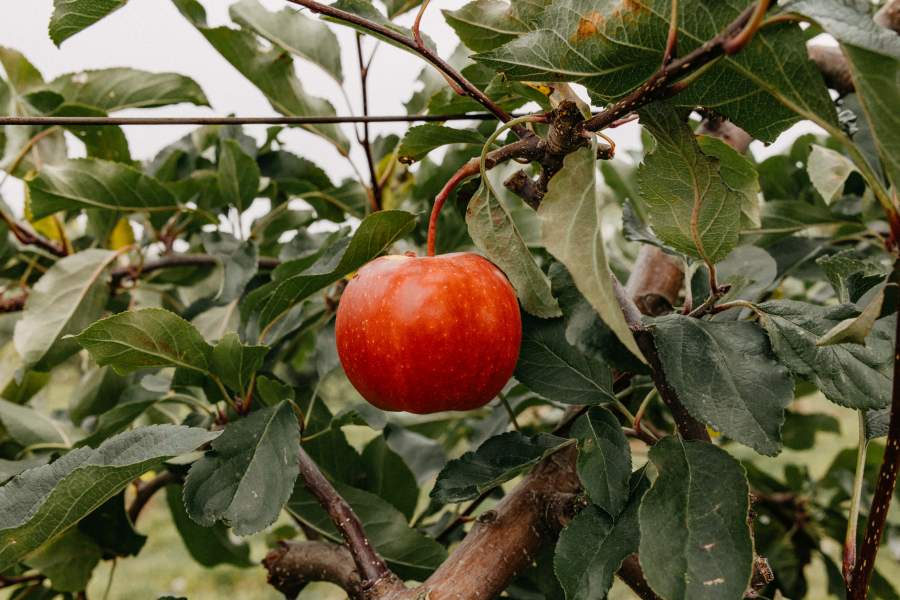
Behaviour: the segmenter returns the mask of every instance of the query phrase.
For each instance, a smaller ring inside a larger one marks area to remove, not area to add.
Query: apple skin
[[[499,393],[512,375],[518,358],[522,335],[520,314],[515,292],[503,273],[485,258],[473,253],[454,253],[429,257],[390,255],[379,258],[362,267],[343,291],[336,317],[336,339],[339,358],[350,381],[367,401],[384,410],[425,414],[451,410],[462,411],[475,409],[488,403]]]

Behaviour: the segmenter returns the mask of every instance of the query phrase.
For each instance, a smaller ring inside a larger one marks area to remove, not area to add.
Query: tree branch
[[[369,171],[372,209],[376,211],[381,210],[381,187],[377,175],[370,141],[369,122],[363,121],[363,134],[359,141],[364,151]],[[362,40],[362,33],[356,33],[356,45],[360,76],[361,92],[363,115],[367,117],[369,113],[368,90],[368,79],[369,65],[363,57]]]
[[[269,552],[262,562],[268,573],[268,582],[287,598],[295,598],[306,584],[313,581],[327,581],[342,588],[352,600],[360,600],[364,599],[363,585],[352,556],[345,546],[323,541],[312,540],[300,542],[280,542],[279,546]]]
[[[193,267],[211,267],[219,264],[219,260],[214,256],[201,254],[173,254],[155,260],[146,262],[142,265],[130,265],[114,269],[111,273],[111,280],[114,285],[118,285],[121,281],[135,279],[142,275],[170,268]],[[273,269],[281,263],[277,258],[263,257],[258,260],[258,268],[263,269]]]
[[[136,496],[127,510],[128,515],[132,524],[136,523],[138,517],[143,509],[155,493],[162,489],[168,485],[180,481],[181,477],[170,471],[167,470],[157,474],[152,480],[145,482],[137,480],[136,484]]]
[[[325,477],[310,457],[301,446],[299,456],[299,469],[306,486],[329,515],[332,521],[344,539],[362,580],[362,590],[373,595],[385,594],[404,588],[403,584],[389,568],[381,556],[372,548],[359,519],[348,504]]]
[[[463,94],[478,102],[501,121],[506,122],[512,119],[511,115],[487,96],[452,66],[426,46],[420,47],[415,40],[403,35],[392,29],[346,11],[311,0],[288,0],[291,2],[305,7],[318,14],[324,15],[359,27],[388,39],[418,54],[439,71],[461,90]],[[530,134],[526,127],[514,128],[520,137],[524,138]]]

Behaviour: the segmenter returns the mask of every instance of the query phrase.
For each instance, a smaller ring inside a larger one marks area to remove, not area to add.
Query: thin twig
[[[677,51],[678,27],[678,0],[671,0],[671,8],[670,21],[666,44],[663,56],[662,63],[663,67],[669,64],[673,59]]]
[[[369,170],[372,211],[377,211],[381,209],[381,203],[382,199],[381,188],[377,175],[370,140],[369,123],[363,120],[363,133],[359,141],[364,151]],[[360,76],[363,116],[368,116],[369,112],[368,91],[367,81],[368,81],[369,64],[364,60],[362,44],[362,33],[356,33],[356,45]]]
[[[421,35],[420,29],[423,16],[428,7],[430,0],[423,0],[420,6],[411,29],[415,41],[419,49],[426,49],[426,46]]]

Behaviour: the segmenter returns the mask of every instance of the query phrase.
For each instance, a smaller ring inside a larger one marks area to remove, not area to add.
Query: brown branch
[[[65,247],[45,238],[36,232],[32,231],[28,226],[18,223],[9,215],[4,210],[0,209],[0,219],[5,222],[10,231],[19,242],[26,246],[31,245],[44,250],[53,255],[59,257],[66,257],[68,253]]]
[[[114,269],[111,273],[111,280],[114,285],[118,285],[121,281],[135,279],[143,275],[160,270],[171,268],[194,267],[211,267],[217,265],[219,261],[215,256],[200,254],[174,254],[155,260],[146,262],[141,265],[131,265]],[[281,262],[274,258],[263,257],[257,262],[260,269],[272,269],[278,266]]]
[[[513,118],[509,113],[492,100],[447,62],[426,46],[420,48],[416,41],[390,28],[343,10],[311,0],[288,0],[291,2],[305,7],[318,14],[324,15],[359,27],[388,39],[418,54],[439,71],[461,90],[467,96],[478,102],[501,121],[506,122]],[[517,126],[512,129],[523,139],[531,134],[524,126]]]
[[[127,510],[128,515],[132,524],[136,523],[138,517],[145,506],[156,493],[168,485],[180,481],[181,477],[170,471],[166,470],[158,474],[152,479],[146,482],[139,480],[136,481],[136,496]]]
[[[869,584],[882,538],[886,520],[896,483],[898,468],[900,464],[900,314],[898,314],[895,336],[895,345],[892,400],[886,445],[867,521],[865,533],[853,574],[849,584],[848,600],[863,600],[867,597]],[[895,277],[900,271],[900,259],[894,265]]]
[[[900,0],[889,0],[874,14],[874,21],[881,26],[894,31],[900,34]]]
[[[677,302],[683,286],[684,277],[681,260],[651,245],[643,244],[640,249],[626,287],[627,296],[633,300],[643,314],[657,316],[668,313]]]
[[[363,134],[359,141],[364,151],[369,171],[372,210],[377,211],[381,209],[382,199],[382,190],[377,175],[370,140],[369,122],[363,120]],[[368,83],[369,64],[364,59],[362,45],[362,33],[356,33],[356,45],[360,76],[361,92],[363,115],[368,116],[369,112],[368,89]]]
[[[241,117],[74,117],[46,116],[0,116],[0,126],[10,125],[17,126],[44,126],[51,125],[74,126],[139,125],[250,125],[256,124],[277,125],[331,124],[356,123],[432,122],[457,121],[485,121],[498,120],[497,115],[490,113],[468,113],[462,114],[390,115],[362,115]],[[509,117],[524,116],[520,114],[514,114]]]
[[[383,558],[372,548],[361,523],[351,507],[340,495],[326,478],[306,451],[300,447],[299,466],[300,474],[306,486],[329,515],[332,521],[344,539],[362,580],[362,589],[375,595],[384,594],[404,588],[403,584],[389,568]]]
[[[0,589],[22,584],[33,583],[38,583],[44,580],[46,577],[41,574],[30,574],[32,575],[12,576],[0,576]]]
[[[360,600],[364,599],[363,585],[352,556],[345,546],[323,541],[311,540],[300,542],[282,542],[268,553],[262,562],[268,573],[268,582],[287,598],[295,598],[306,584],[313,581],[327,581],[342,588],[352,600]]]
[[[827,46],[816,44],[810,44],[807,48],[809,58],[815,63],[822,75],[827,87],[835,90],[842,96],[855,91],[848,61],[839,47]]]

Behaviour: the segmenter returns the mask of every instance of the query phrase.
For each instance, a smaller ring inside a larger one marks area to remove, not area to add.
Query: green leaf
[[[223,200],[228,204],[235,207],[242,212],[247,209],[256,197],[259,188],[260,178],[260,171],[255,159],[244,152],[238,142],[232,139],[222,141],[218,162],[218,187]]]
[[[535,392],[551,400],[568,404],[584,405],[597,404],[613,401],[612,376],[609,366],[578,350],[567,342],[565,321],[561,319],[540,319],[526,316],[523,322],[523,335],[519,357],[515,372],[515,378]]]
[[[508,432],[490,438],[480,445],[476,451],[467,452],[459,458],[449,462],[440,473],[430,495],[435,500],[442,503],[462,502],[476,498],[482,493],[495,487],[523,473],[551,454],[570,444],[568,440],[549,434],[542,433],[532,437],[528,437],[518,432]]]
[[[47,542],[54,539],[123,489],[138,476],[169,459],[193,450],[219,435],[202,429],[171,425],[157,425],[126,432],[108,440],[95,450],[85,447],[70,452],[53,463],[24,472],[0,488],[0,571],[4,571]]]
[[[579,477],[592,503],[614,517],[620,514],[628,501],[630,493],[629,480],[631,473],[631,456],[630,447],[619,422],[612,413],[602,408],[593,408],[577,419],[572,428],[571,435],[578,440],[578,450],[577,469]]]
[[[258,410],[226,426],[222,435],[212,442],[211,450],[191,467],[184,486],[184,501],[188,515],[201,526],[208,527],[220,520],[228,525],[239,535],[247,535],[260,531],[274,522],[291,494],[298,471],[300,433],[297,418],[289,402],[282,402],[277,405]]]
[[[399,15],[409,11],[418,6],[422,3],[422,0],[384,0],[384,4],[387,9],[388,18],[392,19]]]
[[[77,208],[148,212],[171,211],[179,208],[175,196],[157,180],[125,164],[95,159],[72,159],[60,164],[44,166],[35,178],[27,182],[31,203],[32,217],[37,220],[57,212]]]
[[[857,299],[853,295],[861,283],[867,279],[874,281],[883,281],[888,272],[876,261],[867,259],[852,249],[847,249],[836,253],[820,257],[815,261],[822,269],[834,290],[838,300],[843,303],[847,303]]]
[[[843,44],[848,44],[900,60],[900,41],[895,33],[877,24],[873,19],[873,4],[867,0],[788,0],[779,6],[783,11],[802,15],[814,21],[823,29]]]
[[[72,340],[61,340],[65,336],[79,332],[102,315],[109,295],[109,288],[105,276],[108,268],[117,256],[114,252],[97,249],[89,249],[60,259],[54,263],[33,287],[26,302],[21,319],[16,323],[14,339],[16,349],[27,365],[45,369],[54,366],[78,350],[78,345]]]
[[[669,27],[671,4],[669,0],[619,0],[598,4],[592,0],[565,0],[555,2],[545,10],[534,30],[496,49],[477,55],[475,59],[499,70],[512,79],[532,81],[569,81],[585,84],[597,104],[606,104],[623,97],[641,85],[660,67]],[[762,29],[740,53],[720,58],[672,101],[691,110],[697,106],[707,106],[724,115],[758,139],[770,143],[782,131],[801,118],[813,119],[836,127],[835,110],[820,75],[808,58],[801,29],[795,23],[782,23]],[[684,56],[720,33],[749,2],[679,2],[678,35],[678,55]]]
[[[295,305],[319,290],[339,280],[389,249],[391,245],[411,230],[415,222],[415,215],[402,211],[379,211],[365,218],[350,241],[343,240],[329,248],[310,266],[307,258],[284,263],[273,272],[273,282],[260,289],[267,299],[262,305],[259,314],[260,325],[267,328],[283,317]]]
[[[100,414],[109,410],[115,406],[121,394],[126,388],[128,381],[109,367],[94,367],[81,380],[78,385],[69,407],[69,417],[76,424],[80,424],[86,417]]]
[[[663,105],[640,109],[641,122],[652,134],[656,142],[654,150],[646,156],[637,173],[642,199],[646,206],[653,231],[666,243],[678,251],[712,264],[724,259],[737,244],[741,217],[742,196],[726,184],[719,170],[719,160],[705,155],[685,121],[685,114]]]
[[[816,190],[829,205],[837,199],[844,188],[844,184],[850,174],[857,171],[852,161],[841,153],[813,143],[807,163],[807,170],[811,181]]]
[[[566,267],[579,290],[604,322],[633,354],[643,362],[644,358],[637,345],[619,306],[614,290],[613,276],[609,269],[605,252],[601,219],[601,198],[597,191],[595,156],[592,148],[584,148],[566,156],[563,167],[550,181],[547,191],[538,211],[542,229],[542,238],[548,251]]]
[[[97,423],[90,435],[80,440],[75,446],[88,446],[95,447],[108,438],[123,431],[151,407],[161,400],[161,393],[152,392],[139,385],[132,385],[125,389],[120,396],[117,405],[98,416]]]
[[[431,123],[409,128],[401,141],[398,151],[398,156],[401,162],[410,163],[420,160],[433,150],[448,144],[467,144],[479,146],[483,146],[486,140],[482,134],[476,131],[453,128]]]
[[[657,479],[644,497],[639,512],[640,536],[639,555],[646,579],[655,592],[668,600],[741,600],[749,584],[753,565],[753,545],[748,524],[749,488],[743,467],[725,451],[709,443],[682,440],[674,435],[663,439],[650,450],[649,457],[659,472]]]
[[[211,28],[207,26],[205,10],[196,0],[173,0],[174,4],[220,54],[236,69],[264,94],[274,109],[283,115],[296,116],[332,116],[336,114],[333,105],[324,99],[308,95],[295,72],[292,58],[279,47],[264,48],[253,34],[247,31],[221,27]],[[337,124],[310,124],[301,127],[332,142],[342,154],[349,152],[349,142]]]
[[[627,505],[614,519],[595,506],[589,506],[582,510],[561,533],[555,549],[554,562],[554,571],[566,594],[566,600],[602,600],[606,598],[616,572],[625,558],[637,551],[640,534],[638,522],[638,510],[649,483],[643,469],[631,475],[626,492],[630,491]]]
[[[817,347],[846,343],[866,345],[866,339],[871,332],[881,312],[886,289],[882,286],[858,316],[841,321],[816,341]]]
[[[887,436],[889,430],[890,418],[890,407],[874,410],[866,410],[864,414],[865,430],[866,439],[870,441],[875,438]]]
[[[180,486],[171,485],[166,487],[166,498],[174,524],[189,554],[196,562],[205,567],[213,567],[222,564],[229,564],[241,567],[248,567],[253,564],[250,560],[250,548],[246,542],[238,543],[233,542],[229,536],[227,527],[221,523],[217,523],[210,527],[205,527],[198,525],[187,515],[182,499],[182,490]]]
[[[900,101],[900,59],[873,52],[850,45],[844,45],[844,50],[849,62],[856,92],[862,105],[888,178],[895,188],[900,187],[900,111],[895,110]]]
[[[127,138],[120,127],[111,125],[103,126],[66,126],[66,130],[72,134],[84,143],[88,157],[130,164],[132,161]],[[76,104],[63,104],[53,112],[51,116],[68,117],[104,117],[109,116],[106,112],[95,108]]]
[[[243,345],[237,333],[229,332],[213,347],[210,357],[210,371],[219,377],[231,389],[243,395],[247,390],[253,376],[262,366],[269,347],[265,346]]]
[[[735,150],[731,146],[720,139],[704,135],[695,137],[703,154],[716,158],[719,162],[719,172],[726,185],[741,196],[741,229],[752,229],[761,227],[760,206],[760,192],[759,175],[751,162]]]
[[[6,400],[0,399],[0,421],[8,434],[14,441],[24,447],[46,443],[68,446],[72,443],[61,425],[49,417],[28,406],[15,404]]]
[[[894,341],[893,316],[877,321],[864,346],[856,344],[841,344],[817,347],[816,340],[843,320],[856,317],[860,313],[851,305],[825,307],[794,301],[776,301],[758,305],[761,321],[771,339],[772,347],[781,362],[796,375],[809,380],[821,390],[829,400],[843,406],[854,408],[882,408],[890,404]]]
[[[496,48],[534,29],[544,8],[552,3],[547,0],[517,0],[513,3],[500,0],[474,0],[454,11],[446,10],[442,11],[447,22],[454,30],[461,41],[469,48],[477,52],[485,52]]]
[[[423,581],[446,559],[447,553],[444,547],[432,539],[409,527],[407,520],[398,510],[376,495],[335,481],[335,487],[342,497],[349,503],[360,520],[371,544],[401,578]],[[330,518],[317,501],[299,481],[287,507],[295,515],[304,523],[328,539],[337,543],[343,543],[343,539],[334,527]]]
[[[413,36],[411,30],[401,26],[388,19],[379,9],[374,6],[370,0],[336,0],[331,7],[351,13],[389,29],[411,40]],[[325,17],[325,19],[354,29],[366,35],[371,36],[404,51],[419,57],[418,53],[414,50],[389,38],[362,27],[357,26],[348,22]],[[423,35],[423,41],[432,51],[436,51],[435,43],[427,35]]]
[[[50,39],[58,46],[65,40],[90,26],[125,5],[128,0],[54,0],[54,11],[51,17],[49,28]]]
[[[222,278],[220,287],[211,302],[216,305],[225,305],[240,297],[253,277],[257,274],[259,250],[257,246],[252,240],[242,241],[227,233],[217,231],[201,233],[201,240],[207,253],[215,257],[222,268]]]
[[[361,467],[367,475],[365,489],[389,502],[402,513],[408,519],[412,519],[418,501],[419,489],[414,475],[403,459],[389,447],[383,436],[378,436],[366,445],[362,453],[362,463]]]
[[[212,349],[192,325],[172,312],[157,308],[148,308],[124,312],[98,321],[74,337],[91,355],[100,366],[111,365],[117,373],[124,374],[139,369],[172,366],[206,372]]]
[[[188,103],[200,106],[209,106],[209,102],[203,91],[193,79],[176,73],[156,73],[130,68],[108,68],[110,69],[89,70],[61,75],[42,88],[60,94],[68,104],[82,105],[109,112],[133,108],[149,108],[182,103]]]
[[[298,11],[286,7],[277,12],[270,12],[256,0],[242,0],[230,6],[229,11],[232,20],[244,27],[251,29],[274,44],[281,47],[295,55],[310,61],[320,67],[339,83],[343,81],[340,46],[336,35],[322,22],[305,16]]]
[[[756,324],[744,321],[705,321],[680,315],[671,315],[653,321],[650,326],[667,380],[690,414],[731,438],[748,446],[762,454],[773,456],[781,451],[781,429],[784,422],[784,410],[793,398],[793,382],[787,370],[775,361],[764,331]]]
[[[495,195],[483,184],[469,203],[466,213],[466,222],[470,236],[477,247],[495,264],[504,272],[516,291],[523,308],[530,314],[544,318],[559,316],[561,312],[557,303],[551,293],[549,280],[537,264],[506,209]]]
[[[70,529],[66,533],[40,548],[27,558],[28,565],[36,569],[49,578],[53,589],[60,592],[78,592],[85,589],[95,568],[102,558],[101,549],[88,536],[76,529]]]
[[[78,523],[78,530],[99,546],[105,557],[120,557],[137,556],[146,543],[147,537],[135,531],[134,526],[126,511],[125,496],[125,490],[108,500],[99,508],[87,516]]]

